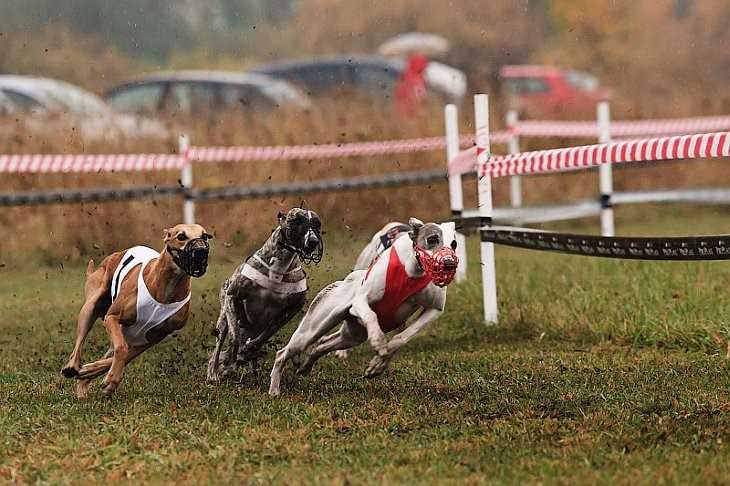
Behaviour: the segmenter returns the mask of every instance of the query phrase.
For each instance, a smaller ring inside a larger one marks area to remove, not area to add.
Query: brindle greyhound
[[[279,395],[282,370],[287,361],[299,357],[310,345],[316,345],[298,370],[300,374],[308,373],[318,358],[330,352],[350,348],[368,340],[376,353],[365,372],[365,377],[374,377],[384,372],[396,351],[440,316],[444,309],[446,297],[446,287],[453,279],[458,265],[452,222],[448,229],[434,223],[426,223],[411,217],[409,224],[411,228],[410,237],[397,238],[367,270],[354,270],[343,280],[331,284],[322,289],[312,302],[307,312],[286,346],[278,352],[271,372],[270,395]],[[419,310],[420,314],[407,328],[387,341],[385,334],[397,329]],[[337,332],[325,335],[341,322],[342,326]],[[449,234],[449,241],[445,241],[445,234]]]
[[[279,225],[260,249],[245,261],[223,285],[220,291],[220,301],[221,309],[215,332],[217,337],[216,346],[209,360],[207,378],[209,382],[218,382],[221,376],[231,372],[240,364],[255,360],[261,347],[295,315],[301,310],[305,302],[307,287],[306,275],[299,262],[320,262],[323,252],[320,217],[313,211],[300,208],[293,208],[286,214],[279,213],[278,218]],[[228,351],[222,350],[228,334],[232,335]],[[222,360],[225,369],[219,369]]]
[[[140,354],[186,324],[189,316],[190,303],[191,276],[200,277],[206,272],[209,247],[207,241],[212,238],[201,225],[180,225],[164,230],[164,247],[161,253],[147,247],[137,246],[125,251],[115,252],[104,259],[95,271],[93,259],[87,264],[84,303],[78,317],[76,343],[68,361],[62,370],[65,377],[78,379],[76,390],[79,397],[86,396],[92,379],[106,373],[103,385],[105,394],[112,394],[120,385],[125,367]],[[101,317],[112,345],[102,359],[81,366],[81,353],[84,342],[94,323]]]

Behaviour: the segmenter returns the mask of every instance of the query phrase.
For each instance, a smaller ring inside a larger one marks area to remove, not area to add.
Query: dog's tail
[[[90,259],[87,265],[86,271],[86,275],[87,277],[93,273],[95,264],[93,259],[94,258]]]

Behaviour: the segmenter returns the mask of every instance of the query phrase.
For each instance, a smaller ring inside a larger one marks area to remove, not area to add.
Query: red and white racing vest
[[[386,333],[397,329],[400,325],[396,320],[396,314],[401,305],[409,298],[424,289],[431,281],[429,274],[414,278],[407,275],[405,267],[401,261],[396,250],[396,245],[391,245],[390,254],[386,275],[385,288],[382,299],[370,307],[376,313],[381,330]],[[364,281],[369,277],[374,262],[367,271]]]

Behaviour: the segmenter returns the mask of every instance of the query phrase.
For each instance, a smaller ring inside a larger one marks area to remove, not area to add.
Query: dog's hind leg
[[[64,376],[68,378],[76,376],[79,372],[81,365],[81,352],[85,341],[95,321],[106,313],[104,298],[109,289],[105,282],[105,276],[106,270],[103,266],[93,272],[93,260],[90,260],[87,269],[87,275],[85,287],[85,301],[79,313],[77,324],[77,333],[74,348],[70,355],[68,360],[61,371]]]
[[[309,346],[318,340],[339,323],[343,321],[347,315],[349,305],[339,305],[341,307],[325,309],[326,304],[322,304],[309,310],[285,347],[277,352],[275,361],[271,373],[271,378],[269,394],[277,397],[280,393],[280,385],[282,370],[288,360],[301,353]]]
[[[220,377],[219,373],[220,363],[220,355],[228,333],[228,324],[225,309],[221,309],[220,315],[218,319],[216,329],[217,333],[216,342],[216,346],[209,360],[207,374],[207,381],[211,383],[215,383],[219,381]]]
[[[84,398],[87,396],[92,380],[108,372],[112,366],[114,350],[110,348],[102,358],[94,362],[83,365],[80,370],[77,376],[76,393],[79,398]],[[124,366],[128,364],[141,354],[145,350],[152,346],[152,344],[135,347],[130,348],[124,359]]]
[[[78,398],[86,398],[93,379],[93,377],[89,378],[82,377],[90,375],[90,371],[87,364],[79,370],[79,372],[75,388],[76,394]],[[110,347],[100,360],[105,360],[113,356],[113,348]],[[102,367],[100,372],[93,376],[99,376],[108,370],[108,366],[106,367]],[[109,367],[111,363],[109,360]]]
[[[362,343],[367,339],[367,333],[365,329],[358,324],[345,322],[338,331],[323,338],[320,341],[313,351],[308,356],[306,362],[296,371],[301,375],[305,375],[309,373],[317,360],[326,354],[333,351],[349,349]]]
[[[271,373],[269,395],[276,396],[280,394],[280,384],[282,371],[286,361],[303,352],[307,347],[316,342],[338,324],[347,318],[354,292],[358,287],[362,272],[353,272],[345,280],[331,284],[322,289],[314,299],[302,320],[285,347],[277,352],[276,358]]]
[[[282,313],[276,317],[274,321],[268,326],[256,337],[247,341],[241,348],[240,353],[244,361],[248,361],[249,356],[256,356],[259,350],[270,338],[281,330],[299,311],[302,307],[304,303],[304,297],[301,297],[301,303],[297,302],[284,309]]]
[[[107,358],[103,358],[93,362],[85,364],[80,369],[76,377],[78,380],[90,380],[106,373],[111,367],[113,359],[111,356]]]

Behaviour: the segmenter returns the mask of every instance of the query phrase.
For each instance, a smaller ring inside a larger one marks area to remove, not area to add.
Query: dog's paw
[[[347,349],[343,350],[339,350],[335,352],[335,356],[339,359],[343,361],[347,360],[349,357],[352,351],[350,349]]]
[[[293,366],[298,369],[298,368],[302,367],[304,361],[304,357],[303,354],[305,353],[298,353],[293,355],[292,355],[290,359]]]
[[[62,375],[67,378],[73,378],[79,375],[80,371],[80,367],[68,364],[61,370]]]
[[[296,370],[297,375],[301,376],[305,376],[309,375],[309,374],[313,368],[314,362],[314,360],[310,359],[306,359],[303,364],[299,365]]]
[[[383,373],[387,368],[390,360],[379,355],[375,355],[371,360],[368,367],[365,371],[364,376],[367,378],[373,378]]]
[[[220,375],[218,371],[215,371],[209,370],[206,377],[206,382],[209,384],[216,385],[220,383]]]
[[[102,383],[102,391],[106,396],[110,396],[116,391],[120,384],[121,380],[115,378],[111,378],[107,375]]]

